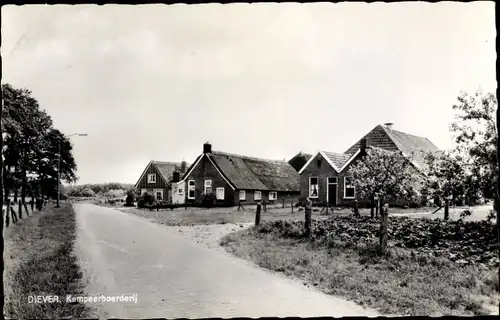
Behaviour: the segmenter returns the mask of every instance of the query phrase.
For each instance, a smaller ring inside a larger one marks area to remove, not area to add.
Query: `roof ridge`
[[[286,163],[288,162],[284,160],[280,160],[261,158],[255,157],[242,155],[229,153],[220,151],[212,151],[212,154],[218,155],[222,155],[235,157],[253,159],[263,161],[270,161],[275,162]]]

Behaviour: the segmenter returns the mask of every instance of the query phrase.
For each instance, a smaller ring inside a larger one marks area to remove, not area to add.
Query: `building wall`
[[[309,197],[309,177],[317,177],[319,186],[318,194],[318,198],[311,198],[312,202],[317,205],[327,202],[327,194],[328,182],[327,178],[337,177],[337,206],[344,206],[349,205],[355,200],[351,198],[345,198],[345,192],[344,188],[345,184],[345,179],[348,174],[349,168],[357,162],[361,156],[359,156],[350,163],[342,172],[338,173],[335,171],[321,154],[317,154],[309,165],[303,171],[300,178],[300,195],[303,197]],[[317,160],[321,161],[319,166]]]
[[[217,188],[224,188],[224,200],[218,200],[216,204],[223,205],[235,205],[234,198],[235,200],[235,193],[229,184],[227,183],[207,157],[204,156],[193,169],[189,176],[185,178],[186,185],[185,186],[185,202],[189,204],[193,204],[201,202],[203,198],[204,186],[204,180],[212,180],[212,192],[215,193]],[[189,180],[195,180],[195,199],[188,199],[189,191]]]
[[[185,203],[186,191],[186,183],[182,182],[178,182],[180,183],[172,183],[172,203],[175,204],[183,204]]]
[[[321,154],[317,154],[310,163],[304,170],[301,174],[300,179],[300,195],[303,197],[309,197],[309,182],[311,177],[318,177],[318,198],[311,198],[312,204],[318,204],[323,203],[327,201],[327,177],[338,177],[337,173],[326,160]],[[338,187],[337,197],[338,201],[340,199],[340,195],[339,191],[340,187]],[[318,160],[320,161],[320,165],[318,165]]]
[[[142,178],[137,185],[137,189],[141,190],[145,189],[148,193],[152,194],[156,197],[153,193],[155,189],[163,189],[163,201],[169,201],[171,192],[167,185],[156,168],[152,165],[148,165],[146,172]],[[156,173],[156,183],[148,183],[148,174],[152,173]]]
[[[290,203],[291,201],[296,202],[300,196],[300,192],[277,192],[276,200],[269,200],[269,193],[272,191],[263,190],[265,191],[261,191],[261,201],[267,203],[273,204],[274,203],[282,203],[283,199],[285,199],[285,203]],[[241,203],[242,205],[249,204],[256,204],[260,200],[255,200],[255,190],[244,190],[246,196],[245,200],[240,200],[239,195],[241,190],[236,190],[234,193],[234,203],[236,204]]]

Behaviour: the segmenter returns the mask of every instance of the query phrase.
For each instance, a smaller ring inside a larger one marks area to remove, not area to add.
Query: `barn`
[[[353,145],[344,153],[339,153],[324,151],[317,152],[300,170],[300,183],[301,195],[309,197],[315,204],[323,204],[327,203],[331,206],[341,206],[351,204],[355,197],[356,191],[350,177],[348,175],[349,168],[365,155],[367,148],[375,147],[391,151],[400,151],[405,155],[412,154],[411,163],[416,170],[421,173],[425,172],[426,168],[424,154],[428,152],[439,153],[440,151],[433,143],[426,138],[413,135],[392,129],[392,123],[388,123],[383,125],[378,125]],[[392,204],[399,204],[399,199],[393,199]]]
[[[147,192],[153,195],[157,201],[163,201],[170,202],[172,198],[171,195],[171,190],[172,180],[174,180],[174,175],[178,175],[185,171],[187,167],[186,161],[177,162],[150,161],[146,167],[135,185],[136,189],[140,190],[141,195]]]
[[[300,177],[297,171],[287,162],[283,160],[268,160],[216,151],[212,151],[212,145],[206,142],[203,146],[203,153],[198,156],[194,163],[190,166],[180,182],[176,184],[183,192],[186,204],[193,204],[202,203],[211,193],[216,206],[232,206],[240,204],[251,204],[261,201],[270,203],[284,199],[297,199],[300,195]]]

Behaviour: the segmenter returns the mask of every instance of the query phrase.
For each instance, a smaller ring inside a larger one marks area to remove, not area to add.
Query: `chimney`
[[[185,172],[187,168],[187,162],[183,160],[181,163],[180,171],[181,173],[185,173]]]
[[[360,153],[361,155],[365,155],[366,153],[367,144],[367,140],[366,138],[362,138],[360,142]]]
[[[178,171],[174,171],[176,172],[173,172],[172,182],[175,183],[180,181],[180,173]]]
[[[212,153],[212,146],[209,142],[205,142],[207,143],[204,143],[203,148],[203,153]]]
[[[390,130],[392,130],[392,128],[394,124],[395,123],[385,123],[384,126],[385,126]]]

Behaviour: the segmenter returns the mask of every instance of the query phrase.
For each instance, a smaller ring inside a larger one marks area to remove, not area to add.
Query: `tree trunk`
[[[4,202],[7,203],[9,202],[10,188],[8,186],[4,186],[4,193],[5,191],[4,198]]]
[[[17,186],[14,190],[14,202],[17,203],[18,201],[18,190]]]
[[[444,215],[444,220],[449,220],[449,201],[447,200],[445,200]]]
[[[306,200],[305,213],[305,235],[306,237],[310,237],[311,233],[311,219],[312,203],[310,199]]]
[[[260,225],[261,213],[261,205],[262,204],[258,203],[256,209],[255,224],[256,226]]]
[[[18,209],[19,215],[19,219],[22,219],[22,203],[20,199],[18,202]]]
[[[379,198],[376,202],[375,218],[377,218],[378,220],[379,216],[380,200]]]
[[[380,211],[381,217],[380,232],[379,245],[381,253],[385,254],[387,250],[388,234],[388,208],[385,206],[381,200],[381,206]]]
[[[374,209],[375,203],[374,196],[371,197],[370,208],[370,213],[371,219],[374,219]]]

